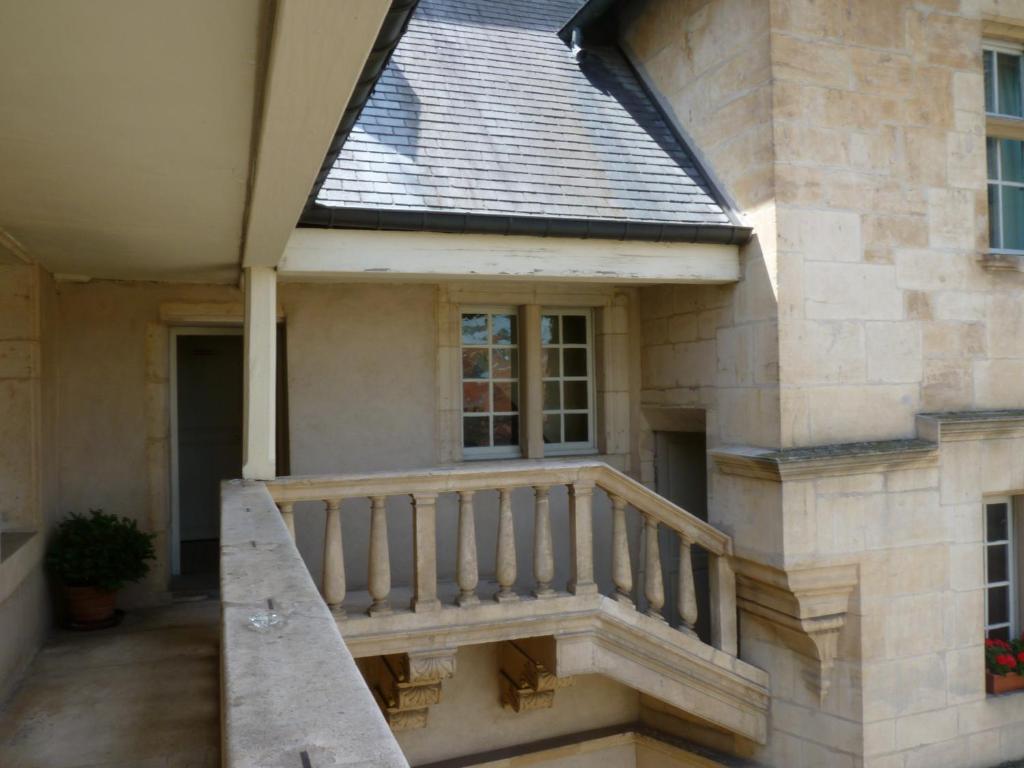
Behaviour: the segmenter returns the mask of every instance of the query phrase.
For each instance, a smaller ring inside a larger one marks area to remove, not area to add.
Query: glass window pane
[[[546,414],[543,418],[543,439],[546,444],[557,444],[562,442],[561,435],[561,418],[560,414]]]
[[[1009,621],[1009,588],[1005,586],[1001,587],[995,587],[988,589],[988,624],[999,624]]]
[[[998,161],[997,154],[999,146],[999,140],[991,137],[986,138],[987,162],[987,167],[988,179],[993,180],[998,179]]]
[[[1024,182],[1024,142],[1004,139],[999,141],[1001,158],[1000,179],[1005,181]]]
[[[494,382],[493,389],[494,412],[518,412],[518,385],[514,382]]]
[[[463,411],[469,413],[485,413],[490,410],[489,385],[487,382],[463,382]]]
[[[504,345],[513,344],[517,344],[517,321],[515,315],[492,315],[492,343]]]
[[[992,248],[1001,248],[1000,225],[1000,213],[998,203],[998,190],[996,186],[989,184],[988,189],[989,236],[989,246]]]
[[[1007,249],[1024,250],[1024,188],[1007,186],[1001,186],[1002,207],[1000,213],[1002,237],[1001,247]]]
[[[488,336],[487,331],[487,314],[471,314],[467,313],[462,315],[462,343],[471,345],[486,344]]]
[[[986,516],[987,520],[986,529],[986,541],[998,541],[1007,540],[1008,536],[1008,508],[1006,503],[993,503],[986,506]]]
[[[588,418],[588,414],[565,414],[564,418],[565,422],[565,442],[569,443],[574,442],[589,442]]]
[[[990,113],[995,111],[994,94],[995,90],[994,83],[993,69],[994,65],[993,59],[994,55],[992,51],[985,51],[983,55],[984,59],[985,99],[985,110]]]
[[[558,348],[550,350],[542,350],[541,354],[543,377],[548,378],[558,377],[560,375],[559,354]]]
[[[987,637],[994,639],[999,639],[1009,641],[1010,639],[1010,634],[1009,627],[1008,626],[990,630],[987,633]]]
[[[560,381],[547,381],[543,383],[543,410],[557,410],[561,408],[560,389]]]
[[[580,381],[564,381],[564,408],[567,410],[585,410],[589,408],[588,389],[588,383],[585,379]]]
[[[559,337],[558,316],[550,315],[543,315],[541,319],[541,340],[544,345],[559,343]]]
[[[563,376],[578,376],[582,377],[587,375],[587,348],[563,348]]]
[[[586,317],[582,315],[564,315],[562,319],[563,343],[568,344],[585,344],[587,341],[586,324]]]
[[[518,416],[494,416],[493,439],[494,446],[513,446],[518,445]]]
[[[466,379],[484,379],[488,378],[488,349],[462,349],[462,367],[463,371],[462,376]]]
[[[999,53],[996,64],[998,96],[998,110],[1000,114],[1014,116],[1024,116],[1022,110],[1021,57],[1004,53]]]
[[[1007,554],[1008,547],[1005,545],[995,545],[986,547],[987,571],[987,579],[989,583],[1009,581],[1008,559]]]
[[[468,448],[471,447],[487,447],[490,445],[489,438],[489,418],[486,416],[482,417],[463,417],[463,446]]]
[[[513,378],[518,378],[518,360],[517,349],[510,348],[506,349],[497,348],[492,350],[491,367],[491,371],[492,377],[497,379],[502,378],[506,379]]]

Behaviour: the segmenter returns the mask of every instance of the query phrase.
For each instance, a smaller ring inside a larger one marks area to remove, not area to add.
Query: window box
[[[989,695],[998,695],[1024,689],[1024,675],[1013,673],[1002,675],[994,674],[990,672],[986,672],[986,690]]]

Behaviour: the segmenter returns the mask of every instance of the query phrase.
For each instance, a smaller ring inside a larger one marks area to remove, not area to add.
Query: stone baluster
[[[681,622],[680,629],[688,634],[695,635],[695,628],[698,617],[698,612],[692,562],[692,543],[684,534],[679,534],[680,544],[680,556],[678,576],[677,606]]]
[[[386,497],[374,495],[371,499],[371,516],[368,573],[368,590],[373,602],[368,611],[370,616],[386,615],[391,613],[389,598],[391,587],[391,578],[386,508]]]
[[[511,504],[511,490],[504,488],[499,490],[500,498],[496,558],[496,576],[499,588],[494,600],[501,602],[514,600],[518,598],[513,589],[517,574],[514,529],[514,522]]]
[[[618,496],[610,495],[613,510],[612,563],[612,575],[616,590],[614,598],[619,601],[632,604],[633,577],[625,515],[626,501]]]
[[[428,612],[440,609],[440,602],[437,597],[436,536],[436,494],[413,494],[414,567],[415,577],[414,592],[411,604],[412,610],[416,612]]]
[[[569,487],[570,517],[570,539],[572,566],[572,574],[567,590],[575,595],[596,594],[598,589],[593,577],[593,543],[592,520],[592,502],[594,485],[592,481],[578,481]]]
[[[476,593],[479,576],[473,500],[474,493],[470,491],[461,491],[459,495],[457,582],[460,592],[456,600],[458,605],[465,606],[480,603]]]
[[[340,617],[344,616],[343,604],[346,592],[341,516],[341,500],[329,498],[326,502],[326,516],[323,561],[323,595],[328,607]]]
[[[294,516],[294,502],[283,502],[278,505],[284,523],[292,541],[295,542],[296,538]]]
[[[534,490],[535,498],[534,544],[534,574],[536,582],[534,594],[537,598],[553,597],[555,593],[551,586],[554,575],[554,560],[550,516],[550,486],[536,486]]]
[[[647,615],[664,621],[661,611],[665,600],[658,536],[658,528],[657,521],[651,516],[645,514],[645,542],[646,546],[645,567],[645,594],[648,604]]]

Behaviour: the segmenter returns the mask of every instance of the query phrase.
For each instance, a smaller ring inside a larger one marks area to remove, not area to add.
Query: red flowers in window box
[[[991,694],[999,694],[1024,688],[1024,641],[1024,637],[1010,642],[999,639],[986,639],[985,644],[986,672],[986,691]]]

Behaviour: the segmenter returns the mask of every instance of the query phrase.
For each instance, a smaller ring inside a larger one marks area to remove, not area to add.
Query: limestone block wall
[[[56,334],[54,288],[47,273],[31,264],[0,262],[0,423],[3,437],[0,446],[0,528],[37,531],[37,536],[44,539],[57,513],[55,445],[56,405]],[[50,604],[41,558],[42,542],[32,541],[18,557],[0,565],[0,625],[6,628],[0,635],[0,701],[34,656],[50,625]]]

